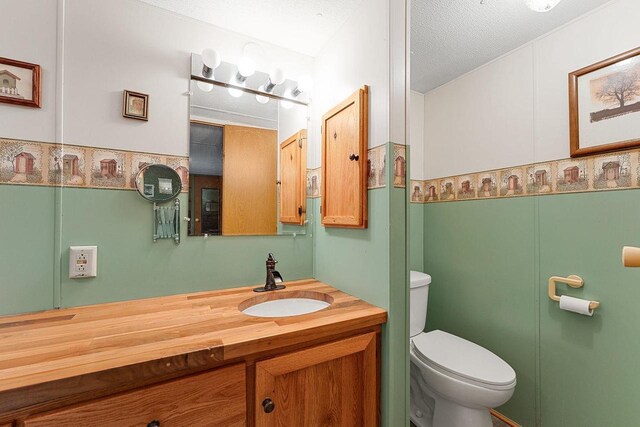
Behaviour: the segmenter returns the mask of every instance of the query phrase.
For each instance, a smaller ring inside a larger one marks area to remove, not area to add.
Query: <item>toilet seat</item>
[[[509,364],[490,351],[476,344],[451,334],[438,330],[425,333],[421,333],[411,339],[411,349],[419,360],[438,372],[464,382],[494,390],[505,390],[514,388],[516,380],[516,374]]]

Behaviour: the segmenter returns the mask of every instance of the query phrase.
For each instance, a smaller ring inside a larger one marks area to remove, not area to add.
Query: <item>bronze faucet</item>
[[[287,286],[283,285],[277,285],[275,279],[275,275],[281,278],[280,274],[275,271],[275,266],[278,261],[274,258],[272,253],[269,253],[266,262],[266,281],[264,287],[259,287],[252,290],[255,292],[262,292],[278,290],[284,289]]]

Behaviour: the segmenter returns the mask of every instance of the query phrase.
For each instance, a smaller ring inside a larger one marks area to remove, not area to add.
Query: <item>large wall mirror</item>
[[[308,103],[296,97],[298,82],[257,71],[243,79],[234,64],[222,63],[208,76],[200,55],[194,54],[192,60],[190,123],[189,231],[189,235],[267,235],[305,233],[306,215],[306,134],[308,118]]]

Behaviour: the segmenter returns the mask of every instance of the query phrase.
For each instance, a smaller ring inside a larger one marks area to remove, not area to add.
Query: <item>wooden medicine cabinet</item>
[[[306,211],[306,173],[307,143],[307,131],[303,129],[284,140],[280,145],[280,222],[284,224],[292,224],[303,225],[305,221]]]
[[[321,208],[322,224],[327,227],[358,228],[367,228],[367,169],[368,129],[368,86],[364,86],[325,114],[322,119],[322,203]]]

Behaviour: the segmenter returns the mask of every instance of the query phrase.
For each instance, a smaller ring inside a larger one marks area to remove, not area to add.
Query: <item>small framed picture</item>
[[[16,60],[0,57],[0,102],[37,108],[41,108],[41,69],[40,65],[33,64]]]
[[[123,117],[141,120],[148,121],[148,107],[149,95],[126,90],[123,91]]]
[[[155,186],[152,184],[144,184],[144,194],[145,196],[154,197],[155,195]]]
[[[629,51],[581,69],[569,74],[570,136],[570,148],[571,158],[631,148],[640,146],[640,48]]]

